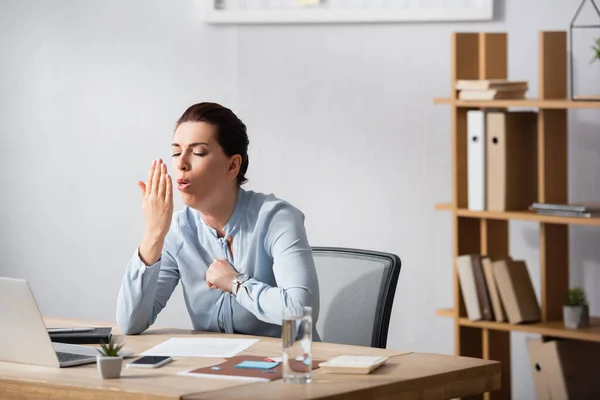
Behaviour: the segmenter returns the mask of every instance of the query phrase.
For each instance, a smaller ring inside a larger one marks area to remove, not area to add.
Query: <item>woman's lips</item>
[[[190,186],[191,184],[189,180],[183,179],[177,179],[177,186],[178,190],[182,191],[186,191]]]

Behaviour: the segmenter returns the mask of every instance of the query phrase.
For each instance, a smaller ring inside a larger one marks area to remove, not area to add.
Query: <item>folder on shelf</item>
[[[528,270],[525,262],[521,260],[505,260],[496,261],[492,263],[492,268],[500,297],[507,315],[508,321],[512,324],[517,324],[527,322],[538,322],[541,318],[541,312]]]
[[[468,193],[468,209],[474,211],[482,211],[486,209],[486,164],[485,160],[486,150],[486,126],[485,121],[486,115],[485,111],[479,110],[469,110],[467,113],[467,137],[468,141],[467,145]]]
[[[515,111],[513,112],[488,112],[486,120],[487,130],[487,140],[486,157],[487,209],[491,211],[526,210],[536,200],[537,194],[537,112],[527,111]]]
[[[539,338],[527,339],[527,344],[531,369],[534,379],[535,392],[538,400],[550,400],[555,399],[568,400],[597,399],[600,392],[600,381],[597,376],[597,361],[600,357],[600,343],[572,340],[553,340],[545,341]]]

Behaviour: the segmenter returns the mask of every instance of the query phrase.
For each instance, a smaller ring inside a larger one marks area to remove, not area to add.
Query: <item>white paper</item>
[[[228,358],[234,356],[248,348],[260,339],[234,339],[212,338],[172,338],[140,354],[142,355],[156,355],[178,357],[197,357]]]

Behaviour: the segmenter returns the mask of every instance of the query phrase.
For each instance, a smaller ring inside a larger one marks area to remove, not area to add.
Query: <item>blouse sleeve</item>
[[[279,207],[272,212],[267,231],[264,244],[274,260],[272,267],[277,286],[274,287],[252,278],[245,282],[239,289],[236,296],[237,301],[262,321],[278,325],[282,325],[283,310],[287,308],[299,309],[306,305],[312,307],[313,322],[317,321],[319,310],[319,286],[311,248],[308,242],[304,224],[304,214],[290,205]]]

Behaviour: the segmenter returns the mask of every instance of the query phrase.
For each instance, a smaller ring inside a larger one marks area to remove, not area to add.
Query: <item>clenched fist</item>
[[[226,259],[216,259],[209,267],[206,274],[206,282],[211,289],[220,289],[226,292],[231,292],[232,285],[233,281],[237,275],[236,271]]]

